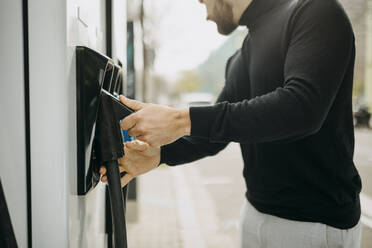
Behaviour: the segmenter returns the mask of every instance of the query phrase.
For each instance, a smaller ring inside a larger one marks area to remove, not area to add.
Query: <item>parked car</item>
[[[212,105],[213,104],[215,100],[215,96],[213,94],[209,93],[200,92],[196,92],[194,93],[186,93],[181,96],[180,103],[180,107],[186,107],[201,106],[205,106]]]

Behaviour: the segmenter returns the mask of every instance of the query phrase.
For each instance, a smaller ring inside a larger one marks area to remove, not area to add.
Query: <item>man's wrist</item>
[[[182,136],[189,136],[191,132],[191,122],[190,117],[189,108],[184,108],[186,109],[181,109],[179,110],[180,124],[180,128],[182,132]]]

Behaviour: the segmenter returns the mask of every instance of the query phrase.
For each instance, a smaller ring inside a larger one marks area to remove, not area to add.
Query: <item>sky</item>
[[[154,30],[156,30],[155,39],[158,44],[154,68],[156,73],[166,76],[173,77],[183,70],[193,69],[207,58],[210,53],[221,45],[225,41],[227,37],[219,34],[215,23],[206,20],[206,10],[204,5],[200,4],[198,0],[157,0],[152,2],[151,10],[154,15]]]

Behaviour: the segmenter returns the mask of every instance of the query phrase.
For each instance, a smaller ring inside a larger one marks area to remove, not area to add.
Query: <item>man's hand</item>
[[[126,171],[124,172],[128,173],[121,178],[121,184],[123,188],[126,185],[134,178],[151,170],[155,168],[159,165],[160,159],[160,148],[155,148],[151,147],[146,143],[136,140],[134,141],[125,143],[124,150],[124,156],[118,160],[119,168],[120,172]],[[107,182],[106,169],[103,165],[100,169],[100,174],[103,175],[101,179],[103,182]]]
[[[136,112],[126,117],[121,123],[121,128],[128,131],[129,135],[134,136],[138,139],[147,143],[153,147],[159,147],[173,142],[183,136],[190,135],[191,123],[189,115],[189,109],[178,109],[152,104],[148,104],[129,99],[123,96],[120,96],[120,101],[130,108],[136,111]]]

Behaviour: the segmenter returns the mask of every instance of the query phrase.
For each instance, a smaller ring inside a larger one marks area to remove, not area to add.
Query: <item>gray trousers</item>
[[[246,202],[241,213],[240,229],[241,239],[241,248],[360,248],[361,232],[361,224],[360,222],[353,228],[346,230],[342,230],[319,223],[314,223],[293,221],[258,212],[249,202]]]

